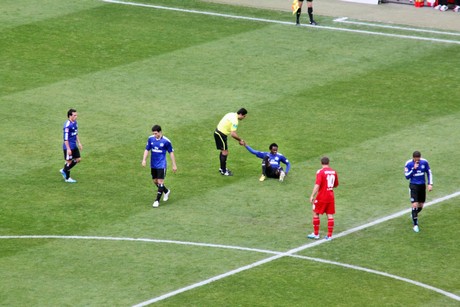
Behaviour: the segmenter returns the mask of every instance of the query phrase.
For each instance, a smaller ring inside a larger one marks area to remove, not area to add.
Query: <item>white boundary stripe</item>
[[[131,2],[127,2],[115,0],[100,0],[107,3],[118,4],[151,8],[198,14],[220,17],[253,21],[287,25],[293,25],[296,23],[276,20],[265,19],[226,14],[194,10],[183,9],[177,8],[154,5]],[[370,31],[353,29],[324,26],[317,25],[315,26],[302,24],[301,26],[306,27],[338,31],[357,33],[361,34],[382,36],[396,38],[410,39],[414,40],[427,41],[439,43],[456,44],[460,45],[460,41],[454,40],[442,39],[418,36],[404,35],[388,33]]]
[[[406,31],[419,32],[437,34],[445,35],[460,36],[460,32],[447,32],[443,31],[431,30],[416,28],[404,27],[400,26],[396,26],[381,24],[377,24],[364,22],[352,21],[348,20],[348,17],[340,17],[342,18],[337,18],[333,20],[335,22],[351,24],[367,26],[384,28],[401,30]]]
[[[151,299],[133,306],[146,306],[165,299],[224,278],[261,265],[286,256],[309,260],[323,263],[330,264],[367,272],[395,279],[413,284],[436,292],[458,301],[460,301],[460,297],[452,293],[433,287],[429,285],[387,273],[361,267],[332,261],[293,254],[301,251],[327,242],[323,239],[292,249],[284,253],[261,249],[257,249],[235,246],[189,242],[140,238],[105,237],[95,236],[68,236],[46,235],[25,235],[21,236],[0,236],[0,239],[74,239],[97,240],[127,241],[144,242],[165,243],[229,249],[265,253],[275,255],[270,257],[222,274],[213,277],[200,282],[179,289]],[[409,208],[366,224],[353,228],[335,235],[334,239],[339,238],[366,228],[368,228],[387,221],[401,216],[410,212]],[[451,194],[434,200],[425,204],[426,207],[460,196],[460,191]]]

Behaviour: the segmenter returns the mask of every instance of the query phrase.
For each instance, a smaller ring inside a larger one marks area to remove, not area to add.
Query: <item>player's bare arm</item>
[[[312,193],[310,197],[310,203],[312,203],[313,204],[315,197],[318,192],[319,188],[319,185],[317,184],[316,183],[313,189]]]
[[[174,173],[177,171],[177,167],[175,157],[174,152],[171,152],[170,155],[171,160],[172,164],[172,169]]]
[[[144,152],[143,159],[141,163],[144,168],[146,165],[146,160],[148,156],[149,152],[150,151],[146,150]]]

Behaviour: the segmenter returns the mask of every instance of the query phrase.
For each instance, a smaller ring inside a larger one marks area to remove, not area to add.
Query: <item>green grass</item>
[[[435,177],[434,191],[428,194],[429,201],[458,191],[460,179],[455,173],[455,161],[460,160],[457,132],[460,128],[459,67],[452,62],[460,50],[458,45],[418,41],[264,23],[88,1],[48,0],[44,6],[25,1],[4,1],[0,6],[6,17],[0,22],[0,179],[1,193],[0,236],[35,235],[90,236],[170,240],[239,246],[282,252],[307,244],[306,234],[311,231],[310,194],[321,155],[329,155],[340,176],[340,187],[336,190],[337,206],[335,234],[408,208],[407,183],[403,176],[403,164],[417,148],[430,161]],[[133,305],[264,259],[271,254],[217,248],[159,243],[118,241],[47,239],[0,239],[1,305],[15,306],[32,305]],[[159,302],[158,305],[221,306],[300,306],[324,304],[347,306],[378,305],[411,306],[455,306],[459,302],[435,292],[386,277],[297,258],[285,257]],[[460,295],[457,278],[460,268],[456,243],[459,199],[454,199],[426,208],[421,214],[421,233],[413,234],[408,217],[404,216],[303,251],[297,254],[378,270],[417,281]],[[243,106],[249,110],[248,118],[240,123],[239,134],[253,147],[263,151],[274,141],[292,163],[292,170],[284,184],[271,180],[259,183],[260,161],[231,140],[229,166],[236,175],[226,179],[218,174],[218,156],[211,133],[222,116]],[[179,168],[178,173],[167,172],[166,185],[173,190],[169,202],[155,210],[150,207],[155,193],[148,171],[139,165],[151,126],[158,123],[173,143]],[[78,109],[83,161],[71,172],[78,184],[66,185],[57,171],[62,167],[62,125],[69,107]],[[143,1],[147,3],[290,21],[290,14],[191,1]],[[327,17],[320,17],[324,25],[333,25]]]

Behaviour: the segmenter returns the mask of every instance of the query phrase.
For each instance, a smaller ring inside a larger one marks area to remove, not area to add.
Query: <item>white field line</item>
[[[134,305],[136,307],[146,306],[173,296],[208,284],[213,282],[238,273],[244,271],[248,270],[261,265],[286,256],[292,256],[296,253],[305,250],[314,246],[322,244],[330,241],[322,240],[315,241],[290,250],[262,260],[253,263],[219,275],[168,293]],[[363,229],[368,228],[409,213],[411,210],[410,208],[376,220],[340,233],[338,235],[334,235],[334,240],[341,237],[345,236]],[[428,207],[435,204],[460,196],[460,191],[451,194],[434,200],[425,204],[424,207]],[[460,301],[460,298],[454,294],[426,285],[426,289],[437,289],[437,293],[449,293],[449,297],[454,299]],[[398,280],[403,280],[419,286],[425,285],[424,284],[399,277]],[[380,272],[380,275],[387,274]],[[390,273],[386,276],[390,277]],[[372,270],[367,271],[371,272]]]
[[[0,239],[70,239],[93,240],[130,241],[137,242],[160,243],[174,244],[207,247],[229,249],[272,254],[273,256],[219,275],[165,294],[140,303],[134,306],[145,306],[210,283],[238,273],[261,265],[283,257],[294,257],[329,264],[335,265],[379,275],[410,283],[411,284],[431,290],[446,296],[455,300],[460,301],[460,297],[456,295],[429,285],[387,273],[352,265],[322,259],[296,255],[294,254],[298,252],[324,243],[329,241],[321,240],[315,241],[290,250],[286,252],[279,252],[261,249],[248,248],[236,246],[213,244],[199,243],[179,241],[139,238],[108,237],[94,236],[69,236],[47,235],[12,235],[8,236],[0,236]],[[409,213],[411,209],[409,208],[366,224],[342,232],[334,236],[334,240],[369,227],[382,223]],[[434,200],[425,204],[426,207],[460,196],[460,191],[451,194]]]
[[[432,286],[419,282],[409,279],[388,273],[366,268],[358,266],[331,261],[323,259],[310,257],[306,256],[292,255],[291,257],[299,258],[321,263],[334,265],[343,267],[355,270],[362,271],[394,279],[412,284],[438,293],[448,297],[457,301],[460,301],[460,297],[454,294]]]
[[[228,18],[245,20],[278,24],[287,25],[294,25],[294,22],[287,22],[283,21],[249,17],[234,15],[210,12],[169,7],[163,6],[121,1],[115,0],[100,0],[107,3],[127,5],[174,11],[197,14]],[[439,43],[456,44],[460,45],[460,41],[454,40],[442,39],[418,36],[404,35],[371,31],[352,29],[317,25],[315,26],[302,24],[301,26],[306,27],[338,31],[357,33],[361,34],[382,36],[396,38],[408,39],[426,41]]]
[[[286,256],[301,259],[338,266],[350,269],[361,271],[386,277],[412,284],[438,293],[460,302],[460,297],[454,294],[438,288],[413,280],[388,273],[362,267],[319,258],[309,257],[261,249],[248,248],[237,246],[178,241],[142,238],[111,237],[93,236],[70,236],[48,235],[12,235],[10,236],[0,236],[0,239],[57,239],[80,240],[95,240],[118,241],[144,242],[149,243],[159,243],[183,245],[216,248],[237,250],[262,253],[271,254],[276,255],[258,262],[258,265]],[[240,272],[256,266],[253,263],[252,265],[243,267],[212,278],[204,281],[169,293],[155,298],[151,300],[135,305],[136,306],[145,306],[192,289]],[[307,245],[310,247],[324,243],[324,239]]]
[[[180,241],[168,240],[141,238],[114,237],[92,236],[72,236],[50,235],[10,235],[8,236],[0,236],[0,239],[66,239],[89,240],[96,240],[119,241],[129,241],[138,242],[157,243],[161,243],[193,246],[206,247],[237,250],[255,252],[269,254],[281,254],[281,252],[272,251],[268,250],[226,245],[214,244]]]
[[[434,30],[407,27],[382,24],[369,23],[365,22],[352,21],[348,20],[348,17],[340,17],[342,18],[337,18],[332,21],[336,22],[350,24],[360,25],[372,27],[376,27],[383,28],[401,30],[405,31],[418,32],[429,33],[434,34],[449,35],[456,36],[460,36],[460,32],[449,32]]]

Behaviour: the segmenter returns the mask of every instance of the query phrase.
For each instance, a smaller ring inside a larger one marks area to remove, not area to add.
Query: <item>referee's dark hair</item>
[[[237,112],[237,114],[246,115],[248,113],[246,109],[244,108],[240,108]]]

